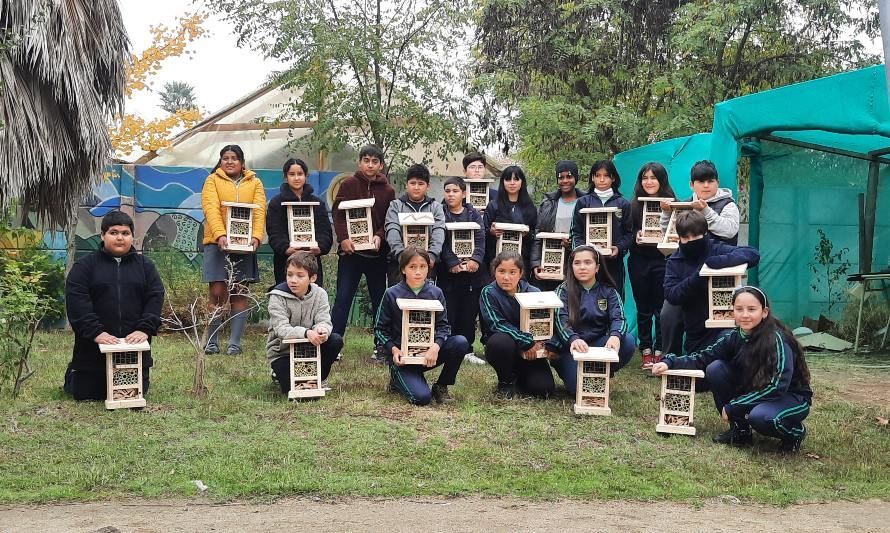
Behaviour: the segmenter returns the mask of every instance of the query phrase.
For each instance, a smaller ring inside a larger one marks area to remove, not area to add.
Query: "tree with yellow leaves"
[[[131,63],[127,71],[126,96],[131,97],[134,93],[150,89],[150,79],[160,71],[163,62],[169,58],[188,54],[187,45],[202,36],[206,32],[202,25],[207,16],[201,13],[195,13],[177,19],[173,27],[158,25],[151,28],[153,43],[139,55],[133,55]],[[197,108],[179,109],[164,118],[148,120],[135,114],[126,114],[118,119],[110,129],[110,135],[115,153],[120,156],[130,154],[137,151],[153,151],[169,146],[172,131],[177,128],[189,128],[201,120],[202,116]]]

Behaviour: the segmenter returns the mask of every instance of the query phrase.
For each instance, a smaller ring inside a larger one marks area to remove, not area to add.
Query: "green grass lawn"
[[[386,390],[388,371],[368,363],[371,336],[363,330],[349,331],[344,360],[334,366],[329,382],[333,390],[320,401],[293,403],[281,396],[271,381],[262,347],[265,336],[257,329],[246,334],[245,355],[238,357],[213,356],[207,363],[209,397],[198,401],[187,394],[192,378],[192,356],[181,338],[168,335],[157,339],[149,405],[144,411],[106,411],[102,402],[74,403],[59,389],[73,339],[63,332],[40,334],[33,359],[37,372],[18,399],[0,397],[0,503],[137,497],[183,497],[198,492],[191,480],[202,479],[211,498],[222,500],[236,498],[261,499],[296,494],[370,496],[438,495],[442,496],[505,495],[534,498],[572,498],[694,501],[729,494],[750,502],[782,503],[890,497],[890,432],[874,420],[888,412],[845,401],[837,386],[824,380],[819,368],[838,364],[838,358],[812,358],[816,407],[807,422],[811,433],[800,456],[788,458],[773,453],[774,441],[762,439],[753,448],[740,450],[712,444],[709,437],[723,428],[709,395],[699,395],[696,423],[699,437],[659,436],[654,429],[658,408],[658,380],[642,376],[637,358],[614,379],[611,417],[573,416],[572,401],[560,388],[556,399],[496,401],[490,396],[496,379],[490,366],[464,365],[453,390],[458,402],[448,407],[413,407]],[[883,377],[890,387],[890,370],[869,369]]]

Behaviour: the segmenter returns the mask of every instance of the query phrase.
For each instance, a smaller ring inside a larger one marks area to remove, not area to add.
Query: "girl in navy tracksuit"
[[[325,201],[313,194],[313,188],[308,182],[308,166],[303,160],[291,158],[286,161],[283,167],[284,181],[280,188],[280,192],[269,201],[266,218],[266,228],[269,244],[274,251],[273,262],[276,286],[286,281],[286,262],[289,256],[300,249],[290,247],[291,238],[288,220],[290,211],[281,202],[318,202],[319,205],[312,206],[317,246],[303,249],[310,252],[317,259],[318,271],[316,285],[323,287],[323,276],[321,256],[329,253],[333,243],[333,230]]]
[[[409,246],[399,255],[399,268],[404,280],[386,290],[377,313],[375,328],[375,342],[384,348],[391,375],[390,390],[404,395],[410,403],[417,405],[428,405],[432,399],[441,404],[452,400],[447,387],[453,385],[464,356],[470,350],[466,339],[459,335],[451,336],[451,328],[448,322],[446,311],[436,313],[435,343],[424,355],[425,365],[402,364],[400,346],[402,335],[402,313],[397,304],[397,299],[434,299],[446,305],[444,294],[437,286],[427,279],[432,262],[428,251]],[[425,372],[440,365],[444,365],[436,383],[430,388],[424,376]]]
[[[622,302],[607,271],[601,267],[602,256],[591,246],[583,245],[578,247],[570,254],[568,275],[565,282],[558,287],[556,291],[564,305],[558,312],[555,328],[555,336],[547,344],[547,350],[555,353],[559,356],[551,362],[570,393],[575,394],[577,382],[577,365],[572,356],[572,351],[587,352],[588,347],[607,347],[618,353],[619,363],[611,367],[612,373],[626,365],[633,355],[636,348],[636,340],[628,333]]]
[[[661,360],[662,354],[660,315],[664,302],[664,281],[666,257],[655,244],[641,243],[643,215],[643,203],[638,200],[642,197],[674,198],[675,194],[669,183],[667,171],[664,166],[656,162],[651,162],[643,165],[639,172],[634,191],[634,198],[631,204],[633,234],[635,238],[631,246],[627,266],[634,299],[636,303],[638,331],[642,363],[641,368],[648,370],[655,363]]]
[[[460,177],[451,177],[444,183],[444,196],[443,205],[446,224],[458,222],[474,222],[479,224],[479,229],[474,231],[475,246],[471,257],[462,259],[457,257],[452,249],[452,231],[447,231],[439,262],[435,265],[438,270],[436,282],[445,294],[447,314],[453,333],[465,337],[472,351],[475,336],[477,319],[479,312],[479,303],[480,291],[489,281],[488,269],[484,261],[485,249],[485,236],[482,217],[465,199],[467,185]]]
[[[624,299],[624,281],[625,277],[624,258],[633,241],[633,235],[630,204],[619,192],[621,181],[617,169],[610,160],[602,160],[594,162],[589,175],[589,193],[576,202],[571,231],[571,236],[573,248],[586,244],[586,215],[579,212],[585,208],[617,207],[618,211],[612,215],[612,256],[604,258],[603,264],[615,282],[615,286],[620,296]]]
[[[733,312],[737,327],[700,352],[681,357],[668,355],[661,363],[653,365],[652,373],[657,375],[668,369],[699,369],[705,371],[705,379],[713,393],[716,407],[725,421],[729,422],[729,430],[714,437],[713,442],[740,445],[753,442],[752,428],[760,434],[780,439],[779,451],[797,453],[807,433],[803,421],[809,413],[812,401],[809,370],[801,347],[789,329],[771,313],[766,295],[761,289],[751,286],[743,286],[735,291],[732,298]]]
[[[491,266],[495,280],[482,289],[480,300],[480,313],[490,332],[485,343],[485,357],[497,373],[498,384],[495,392],[496,396],[507,399],[514,397],[517,391],[533,396],[546,398],[553,393],[555,385],[547,359],[537,359],[537,352],[544,347],[542,341],[534,341],[530,333],[520,330],[520,306],[515,297],[516,292],[541,292],[523,279],[524,267],[522,257],[515,252],[507,251],[496,255]]]
[[[522,237],[521,252],[524,265],[529,265],[532,247],[537,224],[537,209],[528,192],[526,176],[521,168],[517,166],[509,166],[502,171],[500,178],[500,187],[495,201],[489,203],[484,212],[484,225],[487,238],[486,245],[486,263],[490,263],[496,254],[498,238],[503,231],[496,229],[496,223],[522,224],[529,227],[529,231]],[[528,271],[524,274],[528,279]]]

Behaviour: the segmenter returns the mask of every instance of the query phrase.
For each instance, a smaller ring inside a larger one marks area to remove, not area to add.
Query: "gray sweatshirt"
[[[398,260],[399,254],[405,249],[402,233],[402,229],[398,217],[399,213],[406,213],[427,212],[433,214],[435,222],[430,228],[429,251],[434,261],[438,261],[445,239],[445,216],[442,204],[427,196],[417,209],[408,199],[407,194],[403,196],[391,202],[387,211],[385,219],[385,237],[390,249],[390,260]]]
[[[333,331],[328,296],[325,290],[313,283],[305,296],[299,297],[293,294],[287,287],[286,282],[278,285],[268,293],[269,328],[266,347],[267,351],[267,358],[270,363],[276,359],[289,355],[289,348],[280,342],[285,338],[306,338],[306,330],[324,326],[328,332]]]
[[[710,207],[706,207],[701,212],[705,217],[708,225],[708,229],[711,234],[726,239],[730,239],[738,234],[740,221],[740,213],[737,205],[734,201],[726,204],[720,213],[718,213]],[[714,196],[706,201],[708,205],[728,198],[732,200],[732,193],[730,189],[726,188],[719,188]],[[666,230],[670,219],[670,214],[662,212],[660,222],[663,229]],[[698,199],[693,192],[692,201]]]

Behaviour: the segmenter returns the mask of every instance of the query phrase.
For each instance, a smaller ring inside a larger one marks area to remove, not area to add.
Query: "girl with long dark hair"
[[[809,370],[802,348],[788,328],[772,314],[765,293],[757,287],[743,286],[735,291],[732,298],[733,312],[737,327],[700,352],[681,357],[667,355],[662,362],[653,365],[651,373],[658,375],[671,368],[705,370],[705,385],[713,392],[716,407],[723,419],[729,423],[729,430],[713,437],[714,442],[726,444],[745,445],[753,442],[752,429],[763,435],[780,439],[779,451],[797,454],[807,433],[803,421],[808,415],[813,401]]]
[[[532,246],[537,224],[537,209],[528,191],[527,179],[522,169],[518,166],[509,166],[502,171],[496,201],[488,204],[483,217],[487,239],[486,244],[486,263],[490,262],[496,254],[497,240],[504,232],[497,228],[497,223],[522,224],[529,227],[529,231],[522,238],[521,254],[524,265],[530,264]],[[526,279],[529,272],[525,272]]]

